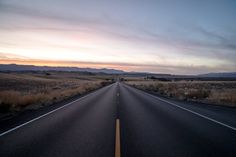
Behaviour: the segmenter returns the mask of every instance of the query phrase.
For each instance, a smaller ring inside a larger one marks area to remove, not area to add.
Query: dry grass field
[[[161,94],[165,96],[172,97],[180,100],[184,100],[200,102],[219,105],[224,105],[229,106],[236,107],[236,81],[180,81],[170,82],[150,80],[138,79],[140,80],[134,79],[127,79],[126,83],[140,89]]]
[[[93,75],[77,73],[63,72],[52,72],[44,73],[46,72],[31,73],[0,73],[0,113],[20,111],[27,109],[36,109],[43,106],[55,103],[74,96],[84,94],[101,87],[111,83],[112,77],[107,75]]]

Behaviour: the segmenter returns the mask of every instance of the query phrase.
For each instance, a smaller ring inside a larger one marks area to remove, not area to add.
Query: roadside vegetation
[[[127,84],[143,90],[158,94],[169,97],[181,100],[192,101],[213,104],[218,105],[222,105],[236,107],[236,81],[169,81],[149,80],[133,78],[128,78],[130,79],[126,79],[125,83]]]
[[[28,109],[36,109],[41,107],[47,105],[53,104],[72,97],[81,95],[102,87],[111,83],[112,83],[112,77],[108,75],[98,75],[87,73],[60,72],[38,72],[34,73],[27,72],[23,73],[0,73],[0,113],[16,112]]]

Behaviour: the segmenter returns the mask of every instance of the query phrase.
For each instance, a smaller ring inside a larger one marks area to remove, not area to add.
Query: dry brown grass
[[[236,107],[236,81],[184,81],[168,82],[156,81],[148,80],[130,81],[130,80],[126,82],[126,83],[141,89],[149,91],[154,92],[170,97],[176,98],[182,100],[186,100],[195,101],[214,104],[221,105],[232,106]]]
[[[26,109],[33,109],[38,108],[42,106],[52,104],[74,96],[84,94],[101,87],[106,85],[112,81],[108,80],[112,78],[108,76],[86,75],[82,75],[75,73],[58,73],[54,72],[49,75],[44,73],[38,73],[34,74],[30,73],[24,73],[20,74],[12,73],[6,74],[8,73],[1,73],[0,80],[0,112],[16,111],[20,111]]]

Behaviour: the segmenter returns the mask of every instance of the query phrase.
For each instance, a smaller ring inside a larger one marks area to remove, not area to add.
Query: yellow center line
[[[121,157],[121,153],[120,142],[120,123],[119,119],[116,119],[116,131],[115,146],[115,157]]]

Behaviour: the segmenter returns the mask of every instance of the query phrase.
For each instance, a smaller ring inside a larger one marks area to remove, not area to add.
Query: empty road
[[[236,110],[228,108],[176,101],[154,96],[121,83],[117,82],[94,92],[67,104],[62,105],[38,116],[32,116],[31,120],[24,120],[26,121],[12,123],[10,128],[6,125],[2,126],[0,134],[0,157],[26,157],[30,156],[43,157],[50,157],[62,156],[68,157],[72,156],[87,157],[111,157],[115,156],[116,132],[116,119],[120,120],[120,136],[121,156],[124,157],[221,157],[236,157]]]

